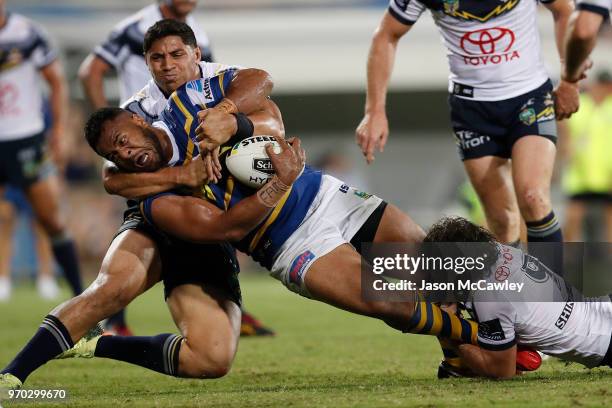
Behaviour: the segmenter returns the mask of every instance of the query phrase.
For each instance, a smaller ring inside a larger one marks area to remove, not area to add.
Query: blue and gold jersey
[[[161,116],[162,122],[155,125],[165,129],[171,139],[174,155],[167,165],[172,166],[184,165],[200,153],[195,140],[195,130],[198,125],[197,112],[214,106],[220,102],[229,86],[235,72],[229,71],[215,77],[199,79],[183,85],[169,98],[167,106]],[[264,267],[271,268],[275,254],[301,223],[309,209],[319,189],[321,181],[321,172],[307,166],[302,174],[266,219],[242,240],[235,244],[236,248],[249,254]],[[237,204],[243,199],[254,194],[255,190],[236,181],[224,167],[221,180],[216,184],[210,183],[197,190],[193,194],[209,201],[225,211]],[[143,200],[141,204],[141,212],[150,223],[154,224],[151,214],[151,204],[160,194]],[[231,146],[223,146],[221,152],[222,162],[231,149]]]

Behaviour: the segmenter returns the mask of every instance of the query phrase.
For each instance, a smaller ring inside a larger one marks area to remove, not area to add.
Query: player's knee
[[[545,216],[550,210],[550,200],[546,190],[538,187],[529,187],[520,191],[518,199],[522,214],[523,214],[526,219],[541,218],[540,215]]]
[[[94,309],[101,311],[106,315],[115,313],[128,305],[131,301],[133,297],[128,289],[126,290],[125,286],[122,282],[105,279],[97,279],[83,294],[88,297],[88,306]]]
[[[47,233],[51,238],[58,236],[63,235],[65,231],[65,225],[62,221],[59,215],[53,214],[43,214],[38,216],[38,220],[40,224]]]
[[[189,366],[182,370],[181,371],[187,376],[192,378],[209,379],[221,378],[228,374],[231,369],[233,358],[233,356],[213,355],[207,355],[205,356],[196,356],[189,362]]]

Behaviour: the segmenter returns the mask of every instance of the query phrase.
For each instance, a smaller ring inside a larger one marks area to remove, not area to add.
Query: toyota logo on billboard
[[[512,47],[515,41],[515,33],[509,29],[501,27],[496,27],[492,28],[482,29],[465,33],[461,39],[460,46],[468,55],[481,55],[500,54],[508,52]]]

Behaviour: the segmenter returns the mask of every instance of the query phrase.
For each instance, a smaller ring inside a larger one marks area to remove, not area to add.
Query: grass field
[[[514,380],[502,382],[464,379],[439,381],[435,376],[440,357],[435,338],[399,334],[378,321],[351,315],[299,297],[289,292],[273,279],[263,276],[244,275],[242,280],[246,306],[278,331],[276,338],[250,338],[242,339],[232,372],[223,379],[207,381],[176,379],[122,363],[103,359],[52,361],[29,377],[26,388],[65,389],[68,395],[67,401],[43,404],[46,406],[95,407],[123,406],[138,407],[236,407],[240,406],[321,407],[371,407],[410,406],[438,407],[453,406],[488,407],[494,406],[547,407],[578,406],[583,407],[612,406],[612,369],[587,370],[575,364],[569,366],[556,360],[546,361],[539,371]],[[12,304],[0,304],[0,366],[5,365],[31,336],[42,318],[55,305],[38,300],[33,289],[17,289]],[[144,335],[176,331],[162,301],[161,287],[156,287],[130,306],[128,316],[137,334]],[[0,403],[3,407],[34,406],[32,402],[19,404],[5,401]]]

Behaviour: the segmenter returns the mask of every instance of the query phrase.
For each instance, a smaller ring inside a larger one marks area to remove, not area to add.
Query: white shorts
[[[271,269],[271,275],[282,282],[288,289],[306,297],[310,297],[304,285],[305,276],[310,266],[319,258],[341,245],[349,242],[359,230],[383,200],[378,197],[358,190],[329,175],[323,175],[320,189],[300,226],[296,230],[279,249]]]

